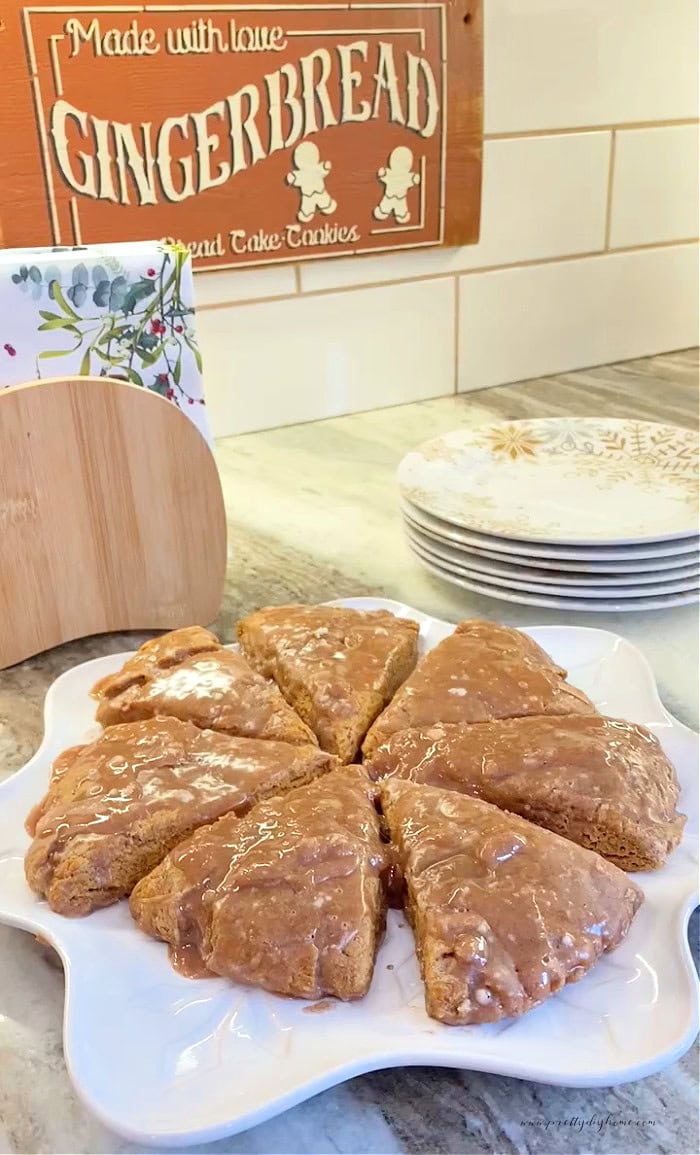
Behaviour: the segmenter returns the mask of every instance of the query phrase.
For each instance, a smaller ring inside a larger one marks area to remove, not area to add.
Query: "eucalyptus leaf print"
[[[120,311],[123,306],[127,291],[127,278],[122,275],[117,275],[112,281],[110,286],[108,304],[109,310],[112,312]]]
[[[58,265],[53,264],[47,266],[44,271],[44,280],[46,285],[48,298],[52,300],[54,299],[54,294],[52,284],[55,280],[60,286],[61,280],[61,271]]]
[[[110,281],[105,278],[98,281],[95,289],[92,295],[93,303],[99,308],[103,308],[107,306],[110,298]]]
[[[53,254],[48,264],[34,259],[8,270],[10,284],[24,295],[30,308],[30,300],[36,300],[33,349],[37,376],[54,375],[61,370],[50,365],[56,359],[70,359],[69,371],[117,378],[166,397],[194,417],[191,407],[204,405],[201,389],[201,358],[196,339],[189,253],[181,247],[147,248],[141,264],[136,253],[123,263],[111,253],[100,249],[98,260],[92,261],[87,248],[74,265],[69,258],[70,250],[65,251],[66,261]],[[14,343],[3,350],[5,358],[15,356]],[[206,418],[194,419],[207,437]]]
[[[84,304],[87,298],[88,292],[89,274],[85,265],[81,263],[74,268],[72,276],[72,284],[67,290],[67,296],[76,308],[81,308]]]
[[[25,293],[30,292],[33,299],[37,299],[41,296],[43,276],[40,269],[35,265],[30,266],[22,265],[17,273],[13,274],[11,279],[14,284],[18,285],[21,291]]]
[[[156,290],[155,283],[151,280],[146,278],[141,278],[137,283],[129,287],[125,295],[122,307],[124,313],[127,314],[134,312],[138,303],[143,300],[154,294]]]

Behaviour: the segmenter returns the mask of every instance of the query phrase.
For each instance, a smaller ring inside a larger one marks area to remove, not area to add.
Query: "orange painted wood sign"
[[[57,245],[163,238],[187,244],[198,267],[212,268],[471,242],[478,238],[481,173],[482,97],[482,0],[467,0],[277,3],[90,4],[71,6],[52,0],[35,7],[3,0],[0,46],[0,233],[4,246]]]

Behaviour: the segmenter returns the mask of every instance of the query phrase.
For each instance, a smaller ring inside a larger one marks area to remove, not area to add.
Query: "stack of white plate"
[[[698,517],[698,438],[696,432],[672,426],[628,420],[555,418],[501,423],[450,432],[423,444],[403,458],[398,473],[405,527],[411,550],[428,570],[461,587],[499,599],[559,609],[620,611],[664,608],[696,601],[700,584]]]

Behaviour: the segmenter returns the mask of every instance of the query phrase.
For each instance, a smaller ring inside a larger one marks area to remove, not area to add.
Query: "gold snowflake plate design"
[[[695,431],[667,425],[620,419],[551,418],[498,423],[456,430],[437,437],[409,453],[399,465],[398,478],[402,497],[408,503],[444,521],[470,530],[515,539],[582,544],[621,544],[671,540],[698,534],[698,437]]]

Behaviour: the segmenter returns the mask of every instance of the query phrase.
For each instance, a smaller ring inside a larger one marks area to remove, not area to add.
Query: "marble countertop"
[[[569,414],[636,417],[694,426],[697,418],[698,355],[689,351],[468,394],[223,440],[216,448],[229,518],[230,554],[225,601],[216,629],[229,641],[236,618],[260,605],[294,600],[311,602],[363,594],[396,598],[450,621],[473,614],[523,626],[561,622],[561,613],[495,601],[456,589],[422,571],[406,549],[397,512],[394,472],[400,457],[417,442],[450,428],[492,420]],[[698,1150],[698,1051],[654,1077],[613,1089],[569,1090],[476,1073],[410,1068],[371,1073],[327,1092],[242,1135],[190,1150],[259,1153],[384,1152],[574,1155],[587,1152],[692,1154]],[[144,1151],[106,1131],[82,1106],[71,1086],[62,1056],[63,975],[53,958],[28,934],[0,926],[0,1152],[98,1153]],[[620,614],[568,613],[567,622],[615,630],[635,643],[651,661],[665,705],[685,723],[697,728],[698,682],[698,608],[690,606],[663,612]],[[147,636],[132,633],[74,642],[0,673],[0,780],[25,763],[40,742],[44,693],[53,679],[70,666],[101,654],[133,648]],[[691,941],[697,946],[697,911],[691,926]]]

